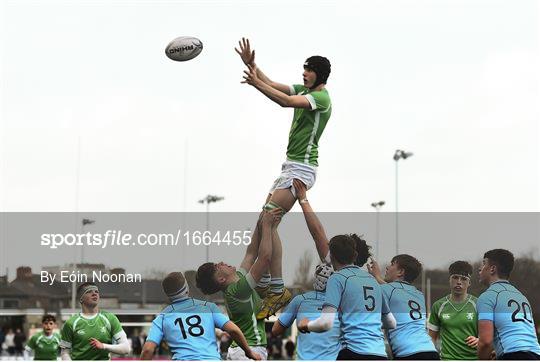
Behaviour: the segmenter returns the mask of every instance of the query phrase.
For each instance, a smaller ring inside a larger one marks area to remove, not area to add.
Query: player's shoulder
[[[434,302],[432,306],[433,309],[436,309],[440,308],[443,304],[447,303],[449,299],[447,294],[446,296],[442,297]]]
[[[119,321],[118,317],[113,313],[105,310],[100,310],[99,314],[103,317],[110,323],[115,323]]]
[[[297,296],[293,298],[298,300],[296,301],[299,302],[307,300],[317,300],[324,299],[325,293],[313,291],[307,291],[307,292],[297,295]]]
[[[32,335],[29,341],[34,341],[38,339],[39,337],[43,335],[43,331],[39,331]]]
[[[77,319],[81,318],[80,313],[76,313],[69,317],[64,324],[64,326],[72,326]]]

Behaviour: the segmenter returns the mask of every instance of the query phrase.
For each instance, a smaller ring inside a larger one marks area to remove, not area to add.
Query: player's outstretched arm
[[[251,65],[257,69],[257,76],[265,83],[273,88],[282,92],[286,94],[286,95],[290,95],[290,89],[288,85],[282,84],[271,80],[264,74],[260,68],[256,66],[255,59],[255,50],[251,50],[250,42],[249,39],[243,38],[239,43],[239,49],[235,47],[235,50],[240,56],[245,65]]]
[[[493,348],[493,338],[494,328],[493,321],[487,320],[478,320],[478,329],[479,337],[477,350],[478,352],[478,356],[479,360],[490,360]]]
[[[258,354],[252,351],[248,344],[248,343],[239,327],[234,323],[232,321],[228,321],[223,327],[223,328],[231,337],[245,353],[246,357],[255,360],[262,360],[262,357]]]
[[[248,70],[244,71],[244,81],[240,82],[251,85],[257,89],[271,100],[283,107],[311,109],[311,104],[305,96],[301,95],[289,95],[278,90],[263,82],[257,75],[257,68],[254,66],[248,65]]]
[[[263,212],[261,212],[257,221],[250,243],[247,247],[245,255],[239,267],[245,270],[245,271],[249,271],[255,262],[258,255],[262,229],[261,221],[262,221]]]
[[[326,258],[329,252],[328,239],[323,226],[307,199],[307,190],[305,184],[301,181],[294,178],[293,182],[298,200],[301,207],[309,230],[315,243],[315,244],[320,260],[329,262]]]
[[[272,254],[272,237],[273,231],[277,226],[281,217],[281,209],[275,209],[270,211],[264,211],[261,221],[262,230],[261,235],[261,239],[258,254],[258,258],[249,271],[249,272],[255,281],[260,280],[263,274],[267,271],[270,266]]]
[[[141,360],[152,360],[154,354],[157,347],[157,344],[153,342],[149,341],[148,341],[144,343],[140,357]]]

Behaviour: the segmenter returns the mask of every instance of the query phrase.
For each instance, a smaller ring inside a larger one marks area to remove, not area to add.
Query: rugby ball
[[[183,37],[179,37],[171,41],[166,47],[165,52],[168,58],[175,61],[187,61],[192,59],[199,55],[202,52],[203,46],[202,42],[198,39],[194,37],[185,36]]]

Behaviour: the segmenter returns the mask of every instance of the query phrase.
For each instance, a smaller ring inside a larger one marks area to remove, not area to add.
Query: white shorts
[[[239,347],[229,347],[226,359],[229,360],[250,360],[246,356],[244,351]],[[251,347],[252,351],[259,354],[264,359],[262,360],[267,360],[268,356],[266,347],[262,346],[258,346],[254,347]]]
[[[292,195],[296,197],[296,193],[293,184],[293,179],[299,179],[306,185],[307,191],[314,185],[316,178],[317,168],[307,164],[288,160],[282,164],[282,168],[280,176],[275,180],[269,192],[271,195],[277,189],[286,189],[291,188]]]

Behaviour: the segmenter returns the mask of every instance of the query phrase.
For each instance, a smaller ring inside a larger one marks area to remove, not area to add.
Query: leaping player
[[[251,49],[249,39],[242,38],[239,42],[239,49],[235,49],[248,69],[244,71],[244,83],[252,86],[281,107],[294,108],[294,112],[286,154],[286,160],[283,164],[280,176],[276,179],[269,192],[263,209],[270,210],[278,208],[283,214],[289,211],[296,201],[296,194],[293,185],[293,179],[300,179],[310,189],[315,183],[318,164],[318,144],[321,136],[331,115],[332,107],[329,94],[325,87],[331,68],[329,60],[321,56],[311,56],[304,63],[303,84],[287,85],[272,81],[257,66],[255,62],[255,51]],[[258,284],[258,290],[263,296],[268,288],[268,281],[270,277],[269,290],[265,297],[263,305],[257,318],[263,319],[274,313],[289,302],[291,298],[290,292],[284,288],[281,267],[282,252],[280,240],[276,229],[273,236],[273,252],[269,275],[265,274]],[[256,226],[252,242],[258,243],[260,239],[260,231]]]

